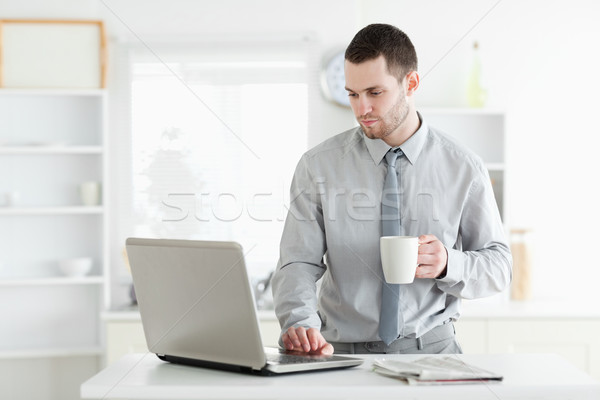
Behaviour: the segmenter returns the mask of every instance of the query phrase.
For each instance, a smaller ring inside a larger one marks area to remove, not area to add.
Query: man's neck
[[[421,122],[417,113],[415,109],[411,107],[406,119],[403,124],[399,127],[397,131],[388,136],[383,139],[386,143],[392,147],[396,147],[400,146],[414,134],[420,127]]]

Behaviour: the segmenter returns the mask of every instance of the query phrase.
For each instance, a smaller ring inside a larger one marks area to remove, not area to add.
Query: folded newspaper
[[[373,370],[378,373],[387,376],[403,380],[410,384],[418,385],[482,383],[492,381],[501,381],[503,377],[499,375],[468,364],[455,357],[446,356],[448,357],[426,357],[410,362],[405,362],[389,359],[376,359],[373,364]]]

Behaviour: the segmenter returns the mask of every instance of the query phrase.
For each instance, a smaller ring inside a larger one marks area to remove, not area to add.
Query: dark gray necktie
[[[386,159],[388,166],[387,173],[385,178],[382,196],[382,236],[396,236],[400,235],[400,215],[399,174],[396,173],[396,166],[397,158],[403,154],[401,150],[397,149],[396,151],[390,149],[386,155]],[[388,345],[399,337],[399,284],[389,284],[384,281],[383,286],[379,332],[380,338]]]

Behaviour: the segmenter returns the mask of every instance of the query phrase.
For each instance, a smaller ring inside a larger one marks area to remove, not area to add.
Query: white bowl
[[[92,258],[88,257],[80,257],[82,258],[65,259],[59,261],[59,268],[63,274],[69,277],[82,277],[86,275],[91,271],[92,265]]]

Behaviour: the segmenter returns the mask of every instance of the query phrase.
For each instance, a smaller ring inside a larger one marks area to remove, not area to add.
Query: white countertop
[[[525,319],[566,318],[573,319],[600,318],[600,308],[594,306],[591,302],[586,304],[578,303],[551,301],[552,302],[532,301],[493,303],[478,300],[472,301],[463,301],[460,320],[495,318],[493,319]],[[102,313],[102,319],[106,321],[140,321],[140,314],[134,306],[126,309],[106,311]],[[264,321],[277,321],[273,310],[259,310],[258,313],[259,320]]]
[[[530,319],[541,318],[600,318],[600,310],[594,302],[589,302],[549,301],[508,301],[501,303],[490,303],[483,299],[481,300],[466,300],[462,302],[461,313],[461,319],[501,318],[512,319],[517,319],[521,318]]]
[[[379,356],[370,355],[360,356],[366,360],[363,365],[351,369],[268,377],[255,376],[196,367],[183,366],[162,362],[151,353],[127,355],[81,385],[81,396],[85,399],[241,399],[326,399],[330,400],[355,398],[366,399],[384,399],[393,398],[461,400],[468,399],[486,400],[534,398],[538,399],[600,399],[600,384],[557,355],[541,354],[456,355],[466,362],[505,376],[503,382],[463,385],[425,386],[410,386],[398,380],[378,375],[371,370],[373,360]],[[414,355],[394,355],[389,357],[409,361],[419,357]]]
[[[105,321],[109,322],[122,321],[141,321],[140,314],[136,307],[129,307],[125,309],[105,311],[101,313],[101,318]],[[258,310],[258,317],[260,321],[277,321],[274,310]]]

